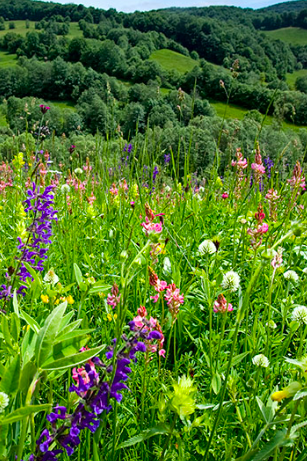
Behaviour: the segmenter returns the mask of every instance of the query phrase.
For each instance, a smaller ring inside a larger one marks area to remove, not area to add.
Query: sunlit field
[[[102,139],[98,134],[86,150],[82,138],[73,145],[67,144],[64,135],[61,161],[57,149],[45,147],[44,128],[48,123],[49,106],[41,105],[42,119],[36,131],[36,145],[31,147],[26,132],[23,145],[0,165],[1,288],[0,295],[0,453],[3,460],[31,461],[58,460],[241,460],[303,460],[306,449],[306,365],[307,303],[306,188],[303,160],[293,153],[290,162],[284,162],[284,149],[277,153],[275,161],[267,157],[256,140],[252,153],[233,148],[222,167],[218,146],[211,169],[204,175],[192,170],[189,151],[160,151],[157,145],[154,157],[146,147],[124,140],[121,134],[111,139]]]

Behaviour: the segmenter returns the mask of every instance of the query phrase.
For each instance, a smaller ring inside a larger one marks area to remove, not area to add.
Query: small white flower
[[[270,362],[269,361],[267,357],[263,354],[259,354],[259,355],[254,356],[252,360],[253,364],[258,367],[262,367],[266,368],[268,367]]]
[[[9,404],[9,399],[7,394],[3,392],[0,392],[0,413],[4,412],[4,410]]]
[[[199,245],[198,250],[201,255],[203,255],[210,254],[208,255],[214,254],[217,250],[216,251],[216,247],[214,244],[211,240],[205,240]]]
[[[198,190],[199,193],[201,194],[205,192],[205,188],[202,186],[200,186]]]
[[[284,273],[284,278],[289,281],[293,282],[297,282],[299,279],[299,277],[297,273],[293,270],[289,270]]]
[[[59,278],[54,271],[53,268],[49,270],[44,277],[44,281],[53,285],[54,285],[59,282]]]
[[[77,168],[74,170],[75,174],[82,174],[83,173],[82,169],[78,167],[79,168]]]
[[[70,191],[70,186],[67,184],[65,184],[61,186],[61,191],[64,195],[64,193],[69,193]]]
[[[307,324],[307,307],[302,305],[300,305],[296,307],[295,308],[292,312],[292,320],[295,321],[299,322],[301,325],[306,324]]]
[[[166,185],[164,189],[166,193],[169,193],[171,191],[171,187],[167,185]]]
[[[230,292],[234,292],[238,290],[240,283],[240,277],[237,272],[232,271],[228,271],[224,276],[221,284],[223,289],[226,290],[226,289],[232,291]]]
[[[303,269],[302,272],[305,274],[307,274],[307,267]]]

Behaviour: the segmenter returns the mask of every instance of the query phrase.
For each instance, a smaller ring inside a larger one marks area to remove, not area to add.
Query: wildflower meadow
[[[42,128],[48,118],[49,106],[40,106],[42,118],[34,151],[26,143],[17,149],[14,156],[0,164],[1,289],[0,293],[0,461],[91,461],[150,460],[301,461],[307,458],[306,428],[307,424],[307,251],[306,188],[302,158],[285,165],[282,151],[277,154],[274,162],[263,154],[257,139],[252,152],[235,149],[222,169],[218,147],[211,169],[204,176],[191,168],[189,152],[156,149],[151,151],[119,136],[113,141],[96,136],[96,147],[87,155],[80,155],[78,143],[70,146],[64,160],[59,161],[55,150],[45,148]]]

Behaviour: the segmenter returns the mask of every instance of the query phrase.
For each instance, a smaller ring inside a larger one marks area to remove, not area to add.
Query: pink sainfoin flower
[[[159,294],[167,288],[167,282],[163,281],[161,281],[151,267],[148,268],[149,272],[149,281],[150,285],[154,287],[154,289],[159,293],[154,296],[150,296],[150,297],[155,303],[157,302],[159,298]]]
[[[92,167],[89,162],[89,158],[87,156],[86,160],[86,164],[84,165],[83,166],[83,170],[87,173],[89,173],[92,169]]]
[[[278,221],[277,220],[277,204],[280,198],[277,191],[272,188],[273,189],[268,190],[268,192],[265,197],[268,200],[270,213],[270,219],[274,222]]]
[[[166,287],[166,292],[165,296],[164,296],[167,302],[168,307],[171,314],[172,315],[173,323],[176,321],[179,311],[180,307],[184,302],[184,297],[174,283],[172,283]]]
[[[110,192],[113,196],[117,196],[118,194],[118,190],[115,183],[113,183],[111,189],[110,187]]]
[[[244,173],[244,171],[247,167],[247,162],[246,158],[243,158],[243,155],[240,148],[236,149],[236,154],[237,160],[232,160],[231,165],[236,168],[236,185],[234,191],[234,195],[237,201],[240,200],[242,193],[242,188],[244,183],[246,179]]]
[[[251,164],[251,168],[253,169],[254,173],[254,177],[256,184],[259,184],[261,178],[264,173],[265,175],[265,168],[262,162],[262,159],[260,151],[259,145],[258,143],[255,152],[255,162]]]
[[[229,198],[229,194],[226,192],[225,191],[222,195],[222,197],[224,200],[228,198]]]
[[[126,180],[124,179],[125,180],[121,181],[119,186],[122,191],[127,192],[129,190]]]
[[[111,293],[108,294],[107,299],[107,304],[111,306],[112,306],[113,310],[120,302],[121,295],[119,293],[119,289],[116,283],[114,283],[111,290]]]
[[[93,204],[96,199],[96,198],[93,193],[93,192],[92,190],[90,197],[87,198],[88,203],[91,205],[93,205]]]
[[[249,228],[247,230],[247,234],[251,236],[251,244],[254,249],[258,248],[261,244],[262,242],[262,238],[263,234],[267,233],[269,228],[268,224],[264,223],[257,225],[257,228],[253,229]]]
[[[306,189],[305,178],[303,175],[301,166],[299,161],[297,161],[295,166],[293,172],[292,178],[288,180],[288,182],[292,187],[293,189],[301,187],[304,191]]]
[[[217,299],[214,303],[213,309],[215,313],[224,313],[233,311],[233,307],[231,303],[228,303],[226,299],[223,294],[219,294]]]
[[[141,225],[142,226],[144,230],[146,235],[148,236],[152,234],[158,234],[162,232],[163,228],[163,217],[162,219],[163,214],[156,214],[156,216],[147,203],[145,205],[145,214],[146,214],[145,218],[145,222],[142,222]],[[159,223],[155,223],[153,222],[156,217],[160,217],[160,221]]]

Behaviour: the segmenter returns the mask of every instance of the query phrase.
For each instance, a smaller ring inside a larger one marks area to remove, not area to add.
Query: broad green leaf
[[[47,318],[45,322],[38,335],[35,348],[35,354],[38,368],[46,361],[52,350],[53,345],[58,332],[60,326],[61,320],[65,312],[67,305],[66,301],[55,308]]]
[[[31,414],[36,413],[43,411],[50,411],[52,407],[52,404],[43,404],[39,405],[31,405],[23,407],[20,408],[14,411],[1,420],[0,419],[0,424],[2,425],[6,425],[14,423],[23,419]]]
[[[15,393],[18,389],[19,385],[20,371],[20,356],[19,354],[14,357],[14,358],[11,363],[6,366],[4,375],[2,377],[0,384],[0,391],[4,392],[7,394],[11,394]]]
[[[57,337],[56,340],[60,342],[69,340],[74,338],[83,337],[96,330],[92,329],[83,329],[85,330],[79,329],[81,330],[77,330],[68,332],[67,333]]]
[[[63,329],[59,330],[58,337],[57,339],[74,330],[82,323],[82,319],[79,319],[65,326]]]
[[[231,366],[235,366],[241,362],[246,356],[250,354],[250,352],[248,351],[243,353],[242,353],[234,357],[232,360]]]
[[[19,317],[20,316],[19,312],[19,308],[17,296],[16,290],[14,290],[13,299],[13,306],[15,314]]]
[[[7,346],[11,348],[13,347],[12,344],[12,340],[10,330],[9,332],[8,320],[6,316],[2,316],[1,326],[2,328],[2,332],[6,345]]]
[[[70,368],[87,361],[98,354],[107,346],[103,345],[98,347],[74,354],[54,361],[55,362],[47,363],[42,365],[42,369],[46,370],[50,370]]]
[[[20,315],[28,324],[34,332],[38,334],[40,329],[40,327],[36,321],[29,315],[25,312],[24,311],[20,311]]]
[[[307,396],[307,389],[305,388],[300,390],[294,395],[293,400],[298,400],[303,398]]]
[[[37,369],[35,365],[32,361],[28,361],[24,366],[21,372],[20,380],[19,389],[26,394],[32,381],[37,370]]]
[[[216,372],[213,377],[212,379],[211,386],[213,390],[216,395],[218,394],[221,388],[221,379],[220,375]]]
[[[26,332],[22,341],[21,350],[22,357],[23,363],[26,363],[34,357],[35,347],[36,342],[37,338],[37,334],[35,333],[33,329],[29,328]]]
[[[267,460],[274,451],[277,448],[289,443],[290,439],[286,437],[286,430],[282,430],[277,432],[273,439],[268,442],[252,459],[252,461],[263,461]]]
[[[120,449],[128,447],[144,441],[156,435],[167,434],[169,434],[170,430],[170,427],[164,424],[159,424],[161,425],[156,426],[144,431],[139,434],[120,444],[116,449]]]
[[[74,311],[70,311],[70,312],[63,316],[62,320],[61,321],[59,329],[59,333],[61,333],[64,328],[69,325],[69,323],[74,315],[75,315]]]
[[[16,343],[18,340],[20,333],[20,320],[16,313],[14,311],[11,315],[11,326],[10,331],[11,329],[11,335]]]
[[[76,279],[77,282],[79,286],[83,283],[83,278],[82,273],[79,267],[75,262],[74,264],[74,271]]]

